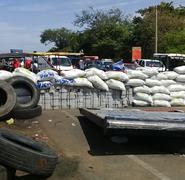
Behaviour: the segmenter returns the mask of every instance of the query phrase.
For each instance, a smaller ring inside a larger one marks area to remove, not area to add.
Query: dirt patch
[[[53,175],[53,177],[54,177],[58,180],[62,178],[63,179],[82,179],[82,178],[78,171],[79,165],[79,161],[77,157],[62,157],[59,161],[58,165],[57,166]]]

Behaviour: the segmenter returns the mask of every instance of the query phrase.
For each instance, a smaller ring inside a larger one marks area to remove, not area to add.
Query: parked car
[[[139,61],[139,65],[143,67],[150,67],[155,69],[159,71],[160,72],[165,71],[165,69],[166,69],[164,65],[161,61],[157,60],[149,59],[142,59],[140,60]]]
[[[101,69],[105,71],[112,69],[112,65],[113,63],[112,59],[102,59],[101,62]]]
[[[102,61],[89,61],[85,62],[85,69],[94,68],[92,67],[103,70],[103,68],[101,62]]]
[[[128,70],[136,70],[137,67],[139,67],[139,64],[133,63],[124,63],[125,69]]]
[[[69,58],[66,56],[62,56],[48,55],[50,56],[46,56],[46,57],[51,64],[54,68],[55,69],[61,71],[72,70],[73,68],[70,58]]]

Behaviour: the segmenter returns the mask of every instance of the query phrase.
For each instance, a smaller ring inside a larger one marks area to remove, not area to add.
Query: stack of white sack
[[[176,82],[180,84],[185,85],[185,66],[180,66],[175,68],[174,67],[174,72],[176,72],[178,74],[175,80],[176,80]]]
[[[185,104],[185,86],[181,84],[174,84],[169,86],[168,85],[168,89],[169,89],[172,100],[171,101],[171,106],[184,106]]]
[[[144,85],[142,86],[136,87],[133,89],[133,93],[135,94],[133,98],[133,102],[132,102],[134,106],[150,106],[152,104],[151,89],[148,87]]]
[[[125,91],[126,91],[124,83],[120,81],[112,79],[110,79],[106,81],[106,83],[110,89],[118,90]]]
[[[155,69],[150,67],[138,67],[137,70],[139,70],[149,77],[150,77],[154,76],[158,74],[158,70]]]
[[[92,75],[94,76],[90,76],[86,78],[92,83],[94,87],[100,90],[107,91],[109,91],[108,85],[98,76],[96,75]]]
[[[73,79],[81,77],[85,77],[86,73],[85,71],[78,69],[74,69],[67,71],[63,71],[61,72],[61,76],[65,78],[66,79]]]
[[[26,77],[30,79],[36,84],[37,84],[38,78],[36,74],[32,72],[27,69],[20,67],[18,68],[16,68],[12,74],[14,76],[22,76]]]
[[[49,69],[45,70],[43,70],[38,73],[37,74],[37,80],[38,78],[37,87],[40,89],[49,89],[54,86],[54,85],[56,82],[56,80],[58,77],[59,76],[57,72],[53,70]]]
[[[112,79],[120,81],[126,83],[129,79],[128,75],[122,72],[118,71],[107,71],[106,73],[107,79]]]
[[[171,93],[172,100],[171,101],[171,105],[174,106],[184,106],[185,104],[185,94],[184,96],[185,90],[185,66],[181,66],[174,68],[173,73],[175,74],[176,72],[176,78],[174,74],[175,79],[174,77],[174,79],[176,82],[177,83],[168,87]]]
[[[3,70],[0,70],[0,80],[6,80],[14,76],[13,75],[11,72]]]
[[[151,89],[152,97],[153,103],[152,101],[152,106],[168,107],[172,106],[170,104],[171,97],[170,96],[170,92],[166,87],[162,85],[161,81],[160,81],[156,79],[147,79],[146,81],[146,85],[150,87]],[[157,78],[161,77],[157,75],[156,78]]]
[[[86,69],[85,72],[86,77],[87,77],[91,76],[96,75],[103,80],[107,80],[108,79],[106,73],[102,70],[95,68],[89,68],[91,69]]]
[[[128,70],[127,74],[128,74],[129,79],[127,83],[125,84],[131,87],[137,87],[145,85],[145,79],[146,79],[149,77],[142,72],[143,71],[135,70]]]
[[[45,70],[43,70],[38,73],[37,74],[38,81],[43,81],[41,82],[46,81],[51,81],[51,82],[55,81],[56,77],[58,77],[58,73],[56,71],[49,69]]]
[[[124,72],[114,71],[107,71],[106,74],[108,81],[107,79],[106,83],[110,89],[125,91],[126,91],[125,84],[123,84],[127,82],[129,78],[128,78],[127,74],[123,73]]]

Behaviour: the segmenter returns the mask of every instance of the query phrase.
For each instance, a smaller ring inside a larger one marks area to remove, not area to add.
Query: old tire
[[[13,77],[8,79],[7,82],[12,85],[17,95],[17,102],[15,108],[16,109],[27,109],[35,107],[38,103],[40,98],[40,93],[35,84],[33,81],[26,77],[20,76],[15,76]],[[30,101],[26,101],[22,102],[19,98],[23,96],[28,96],[28,98],[31,97],[31,99]]]
[[[10,113],[15,106],[16,102],[16,95],[14,90],[13,87],[6,82],[4,81],[0,81],[0,119],[2,119]]]
[[[0,132],[0,162],[4,165],[13,168],[17,170],[21,170],[35,175],[50,176],[53,172],[56,166],[58,158],[55,152],[54,152],[47,146],[43,144],[23,136],[8,132],[8,131],[3,130],[1,131]]]
[[[28,109],[14,109],[11,114],[12,116],[13,117],[17,119],[31,119],[35,117],[40,116],[42,113],[42,107],[39,105],[36,106],[36,107]]]

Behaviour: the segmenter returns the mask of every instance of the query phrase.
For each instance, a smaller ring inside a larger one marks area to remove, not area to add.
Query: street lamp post
[[[155,53],[159,52],[158,51],[158,15],[157,6],[156,4],[155,13]]]

